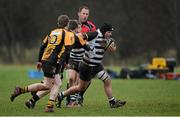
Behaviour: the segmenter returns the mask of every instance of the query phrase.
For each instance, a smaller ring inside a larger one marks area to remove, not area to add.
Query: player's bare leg
[[[77,76],[78,74],[75,70],[71,69],[69,69],[67,70],[68,74],[68,78],[69,80],[67,89],[71,87],[76,85],[77,80]],[[69,107],[75,107],[73,106],[77,104],[75,103],[79,104],[75,101],[78,100],[76,98],[76,94],[72,94],[74,95],[70,95],[66,97],[66,106]]]
[[[25,104],[27,107],[31,109],[34,108],[36,103],[39,99],[43,98],[45,96],[50,92],[50,90],[46,90],[46,91],[39,91],[37,92],[33,95],[32,98],[25,102]],[[60,82],[58,82],[58,80],[55,80],[56,83],[59,83],[60,87],[62,83],[61,80],[60,80]],[[60,79],[59,75],[55,75],[55,79]],[[57,81],[57,82],[56,81]]]
[[[43,90],[47,90],[51,89],[53,80],[45,77],[44,79],[44,83],[36,83],[26,86],[22,88],[18,86],[16,86],[13,92],[14,93],[12,93],[10,98],[12,102],[13,102],[16,97],[24,93],[30,92],[34,92]]]
[[[51,90],[48,90],[44,91],[39,91],[35,94],[32,96],[32,98],[25,102],[25,104],[29,109],[33,109],[34,108],[37,101],[47,95],[50,91]]]
[[[108,98],[109,102],[111,108],[115,108],[123,106],[126,104],[126,101],[116,100],[113,96],[112,92],[112,88],[111,79],[107,72],[105,70],[101,70],[103,71],[100,71],[97,75],[99,79],[103,81],[104,85],[104,89],[105,93]]]
[[[54,110],[54,104],[58,94],[60,86],[61,86],[61,80],[59,75],[60,74],[56,75],[55,74],[54,83],[50,91],[50,94],[47,106],[46,107],[45,112],[53,112]]]
[[[74,94],[78,92],[86,90],[88,85],[90,81],[86,81],[80,80],[79,84],[75,86],[71,87],[68,89],[64,91],[59,94],[58,99],[57,107],[61,107],[61,103],[64,97],[68,96],[72,94]]]

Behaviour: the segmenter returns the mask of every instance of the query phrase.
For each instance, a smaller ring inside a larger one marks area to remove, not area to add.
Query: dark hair
[[[111,24],[105,23],[100,27],[100,32],[101,30],[102,34],[104,34],[108,31],[113,31],[114,30]]]
[[[78,24],[79,24],[77,20],[70,20],[67,27],[69,31],[70,30],[73,30],[77,28],[78,28]]]
[[[57,23],[59,28],[63,28],[66,27],[69,21],[69,17],[66,15],[60,15],[57,20]]]
[[[81,12],[83,10],[81,9],[85,9],[89,10],[90,9],[86,6],[81,6],[80,8],[79,6],[79,11],[77,12]]]

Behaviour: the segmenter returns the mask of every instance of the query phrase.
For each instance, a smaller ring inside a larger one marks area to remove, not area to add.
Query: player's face
[[[78,33],[80,33],[82,29],[80,23],[78,26],[78,31],[77,29]]]
[[[105,36],[106,39],[109,39],[112,35],[112,31],[106,31],[104,36]]]
[[[80,33],[81,31],[81,26],[80,23],[76,29],[75,28],[75,33]]]
[[[79,13],[78,11],[79,20],[82,22],[86,22],[88,18],[89,14],[89,10],[84,8],[85,9],[82,9]]]

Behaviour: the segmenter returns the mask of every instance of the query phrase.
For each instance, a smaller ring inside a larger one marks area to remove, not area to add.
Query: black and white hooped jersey
[[[76,42],[76,44],[74,44],[72,49],[71,50],[69,57],[72,61],[79,62],[81,61],[84,55],[85,51],[87,48],[83,45]],[[79,39],[81,37],[77,36],[75,36]],[[83,37],[82,40],[84,41]]]
[[[105,53],[105,47],[103,46],[105,42],[105,40],[102,34],[99,29],[95,32],[93,32],[87,33],[88,43],[88,44],[93,51],[85,51],[85,53],[83,57],[83,62],[84,62],[90,66],[96,66],[100,64],[101,64],[103,58]]]
[[[70,53],[70,59],[74,61],[79,62],[81,61],[84,55],[85,51],[85,49],[83,48],[73,48]]]

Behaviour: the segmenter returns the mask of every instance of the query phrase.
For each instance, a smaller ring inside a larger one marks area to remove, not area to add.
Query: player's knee
[[[75,80],[74,76],[70,76],[69,79],[69,83],[72,84],[73,84]]]
[[[98,78],[104,82],[112,80],[111,79],[111,78],[107,72],[103,70],[101,71],[97,74]]]
[[[45,88],[48,90],[50,90],[52,88],[53,84],[49,82],[45,82],[47,83],[44,83]]]
[[[45,85],[46,90],[50,90],[52,87],[53,86]]]
[[[62,82],[59,75],[56,75],[54,80],[54,84],[52,84],[57,86],[58,86],[58,87],[62,85]]]
[[[107,79],[103,81],[105,85],[111,85],[111,79]]]
[[[58,84],[59,88],[62,84],[62,81],[60,79],[60,82]]]
[[[53,83],[55,84],[52,84],[58,87],[59,87],[63,84],[62,83],[61,81],[57,82]]]
[[[88,86],[82,85],[80,86],[79,87],[79,91],[85,91],[87,87]]]

